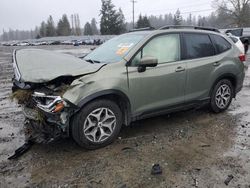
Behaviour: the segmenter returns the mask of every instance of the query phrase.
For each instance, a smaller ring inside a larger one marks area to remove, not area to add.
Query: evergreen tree
[[[179,9],[178,8],[174,16],[174,25],[181,25],[182,23],[182,17]]]
[[[188,26],[189,25],[192,25],[192,14],[190,13],[188,17],[186,22]]]
[[[91,27],[93,35],[98,35],[99,34],[96,24],[97,23],[94,17],[91,21]]]
[[[148,16],[142,16],[140,13],[139,18],[137,22],[137,28],[142,28],[151,27],[149,20],[147,17]]]
[[[43,21],[41,24],[39,32],[40,37],[46,37],[46,27],[47,27],[45,22]]]
[[[92,27],[91,26],[89,22],[87,22],[84,27],[84,35],[93,35]]]
[[[125,18],[123,13],[120,7],[119,10],[117,14],[117,20],[116,24],[117,30],[117,34],[120,34],[125,32],[126,31],[126,27]]]
[[[102,0],[102,7],[100,13],[101,17],[100,30],[102,35],[116,34],[120,34],[124,29],[124,17],[121,11],[117,12],[114,8],[116,7],[112,4],[111,0]]]
[[[66,14],[65,13],[59,21],[57,27],[57,35],[60,36],[69,36],[71,32],[70,25],[69,21]]]
[[[56,31],[53,19],[51,15],[50,15],[47,21],[46,28],[46,36],[56,36]]]
[[[75,29],[76,35],[79,36],[82,34],[81,29],[80,23],[80,19],[78,14],[76,14],[74,15]]]

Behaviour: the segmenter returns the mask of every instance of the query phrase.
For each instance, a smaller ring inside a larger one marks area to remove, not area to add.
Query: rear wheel
[[[103,99],[101,100],[97,100],[92,102],[88,104],[74,117],[72,127],[72,135],[74,140],[81,146],[87,149],[95,149],[106,146],[112,142],[116,139],[120,131],[122,124],[122,114],[120,109],[118,105],[112,101]]]
[[[212,111],[215,111],[213,112],[218,113],[226,110],[230,105],[233,97],[234,91],[234,89],[231,82],[229,80],[225,79],[221,80],[215,85],[215,86],[212,92],[210,104]]]

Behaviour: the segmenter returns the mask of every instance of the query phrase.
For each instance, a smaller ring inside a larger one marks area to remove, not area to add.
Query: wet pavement
[[[244,187],[250,187],[250,70],[247,71],[243,89],[232,103],[228,111],[220,114],[214,114],[205,109],[186,111],[135,122],[130,127],[124,127],[118,139],[108,147],[93,151],[88,151],[79,147],[70,139],[64,139],[48,145],[35,145],[25,154],[16,160],[8,161],[7,157],[11,155],[17,147],[21,146],[24,141],[23,124],[24,118],[19,107],[8,98],[11,92],[11,79],[13,72],[11,62],[11,54],[14,47],[0,47],[0,187],[115,187],[119,188],[134,187]],[[86,47],[58,46],[49,47],[41,47],[66,53],[73,53],[78,55],[86,52]],[[162,175],[151,175],[151,169],[154,164],[160,164],[162,171]],[[228,186],[223,182],[227,180]]]

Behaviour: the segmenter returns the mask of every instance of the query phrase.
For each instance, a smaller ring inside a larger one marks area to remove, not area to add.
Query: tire
[[[229,80],[225,79],[223,79],[219,81],[214,87],[211,94],[210,106],[212,111],[216,113],[219,113],[225,111],[230,106],[232,99],[234,95],[234,89],[232,84]]]
[[[118,105],[114,102],[110,100],[102,99],[101,100],[97,100],[90,103],[83,107],[74,117],[71,125],[72,135],[73,139],[82,147],[88,149],[96,149],[107,146],[111,143],[117,138],[119,133],[122,126],[122,114],[120,109]]]

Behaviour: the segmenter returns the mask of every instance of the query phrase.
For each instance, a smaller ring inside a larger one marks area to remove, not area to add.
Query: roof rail
[[[133,29],[128,32],[144,31],[151,30],[155,30],[155,28],[153,27],[146,27],[144,28]]]
[[[157,30],[173,29],[190,28],[188,29],[202,30],[213,31],[219,33],[221,32],[216,28],[208,27],[193,26],[179,25],[168,25],[166,26],[161,27]]]

